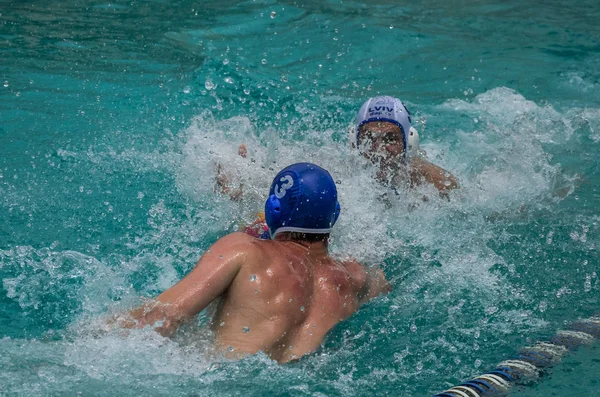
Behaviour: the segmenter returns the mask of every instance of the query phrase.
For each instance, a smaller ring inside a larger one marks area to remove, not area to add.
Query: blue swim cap
[[[337,190],[333,179],[328,171],[314,164],[308,163],[298,163],[289,166],[279,172],[273,181],[265,205],[265,218],[273,240],[278,233],[285,232],[297,232],[313,234],[325,234],[330,232],[340,213],[340,206],[337,200]]]
[[[406,153],[408,144],[411,121],[410,113],[403,103],[397,98],[389,96],[380,96],[369,98],[361,107],[356,117],[355,124],[355,141],[358,146],[360,127],[367,123],[377,121],[389,122],[399,126],[402,132],[403,136],[404,153]]]

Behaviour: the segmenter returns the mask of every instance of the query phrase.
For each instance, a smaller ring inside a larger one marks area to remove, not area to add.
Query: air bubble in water
[[[222,63],[224,64],[222,65],[226,65],[230,62],[229,61],[228,59],[223,59]]]
[[[215,88],[216,87],[214,83],[209,79],[205,81],[205,87],[207,90],[211,90]]]
[[[591,277],[590,275],[586,275],[586,279],[584,285],[584,290],[585,292],[589,292],[591,289],[592,288],[591,283]]]
[[[8,81],[4,81],[4,87],[8,87],[9,86],[9,82]]]
[[[256,280],[257,276],[253,274],[253,275],[250,276],[250,281],[253,282]]]
[[[250,94],[250,90],[248,89],[244,89],[243,91],[245,95],[249,95]]]
[[[231,77],[228,77],[224,78],[224,81],[229,84],[233,84],[234,82],[232,78]]]
[[[186,86],[185,88],[184,86],[183,93],[188,94],[191,92],[191,88],[188,86]]]
[[[410,327],[411,332],[416,332],[417,330],[417,326],[414,324],[413,323]]]
[[[273,19],[275,18],[277,14],[275,13],[277,12],[273,11],[270,13],[270,18]]]
[[[305,311],[305,307],[303,306],[301,306],[300,309],[303,313]]]
[[[250,330],[250,328],[246,326],[243,327],[243,332],[246,333],[248,333]]]
[[[266,59],[262,59],[261,62],[264,66],[265,65],[267,64],[267,60]]]

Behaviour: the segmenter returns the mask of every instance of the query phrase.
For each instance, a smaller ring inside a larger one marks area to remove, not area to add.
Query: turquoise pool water
[[[0,395],[179,396],[289,395],[294,396],[428,396],[486,371],[532,341],[546,339],[570,321],[599,312],[600,132],[600,5],[597,1],[494,2],[280,1],[114,1],[0,1],[0,385]],[[144,330],[127,335],[95,333],[97,318],[126,308],[169,287],[191,268],[205,248],[261,208],[267,185],[277,169],[298,160],[309,160],[327,167],[338,181],[343,212],[333,237],[333,253],[383,265],[395,288],[334,329],[318,352],[294,364],[279,366],[260,354],[233,363],[207,355],[206,315],[172,340]],[[429,189],[403,193],[386,206],[379,200],[380,188],[349,146],[345,132],[361,102],[376,93],[400,96],[416,116],[422,146],[430,160],[454,172],[463,186],[447,200],[437,200]],[[597,346],[573,354],[536,385],[516,391],[522,395],[592,396],[600,387]],[[239,205],[213,194],[214,164],[223,163],[231,178],[247,186],[247,199]],[[247,160],[236,155],[237,146],[244,141],[250,150]]]

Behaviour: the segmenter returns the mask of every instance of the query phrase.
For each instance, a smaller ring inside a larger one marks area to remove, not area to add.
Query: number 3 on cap
[[[276,185],[274,190],[275,196],[279,199],[283,198],[285,195],[287,190],[291,188],[293,185],[293,180],[291,176],[290,175],[286,175],[280,179],[280,182],[286,182],[278,186]]]

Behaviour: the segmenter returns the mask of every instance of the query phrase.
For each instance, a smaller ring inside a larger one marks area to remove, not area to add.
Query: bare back
[[[329,330],[357,310],[362,302],[388,290],[389,286],[381,270],[370,276],[364,267],[353,261],[343,263],[328,257],[326,242],[264,241],[239,232],[224,236],[207,250],[190,273],[151,302],[130,312],[128,318],[120,322],[124,327],[141,327],[158,324],[157,331],[166,336],[170,335],[184,322],[192,318],[218,297],[222,299],[212,322],[217,347],[231,358],[262,351],[279,362],[287,362],[316,350]]]
[[[342,263],[329,257],[326,252],[315,252],[297,242],[291,241],[268,241],[239,236],[247,239],[247,255],[243,265],[223,297],[223,301],[215,316],[212,326],[215,332],[217,345],[232,356],[263,351],[278,362],[287,362],[317,349],[328,331],[336,324],[348,317],[359,308],[359,295],[364,286],[366,278],[361,266],[355,263]]]

